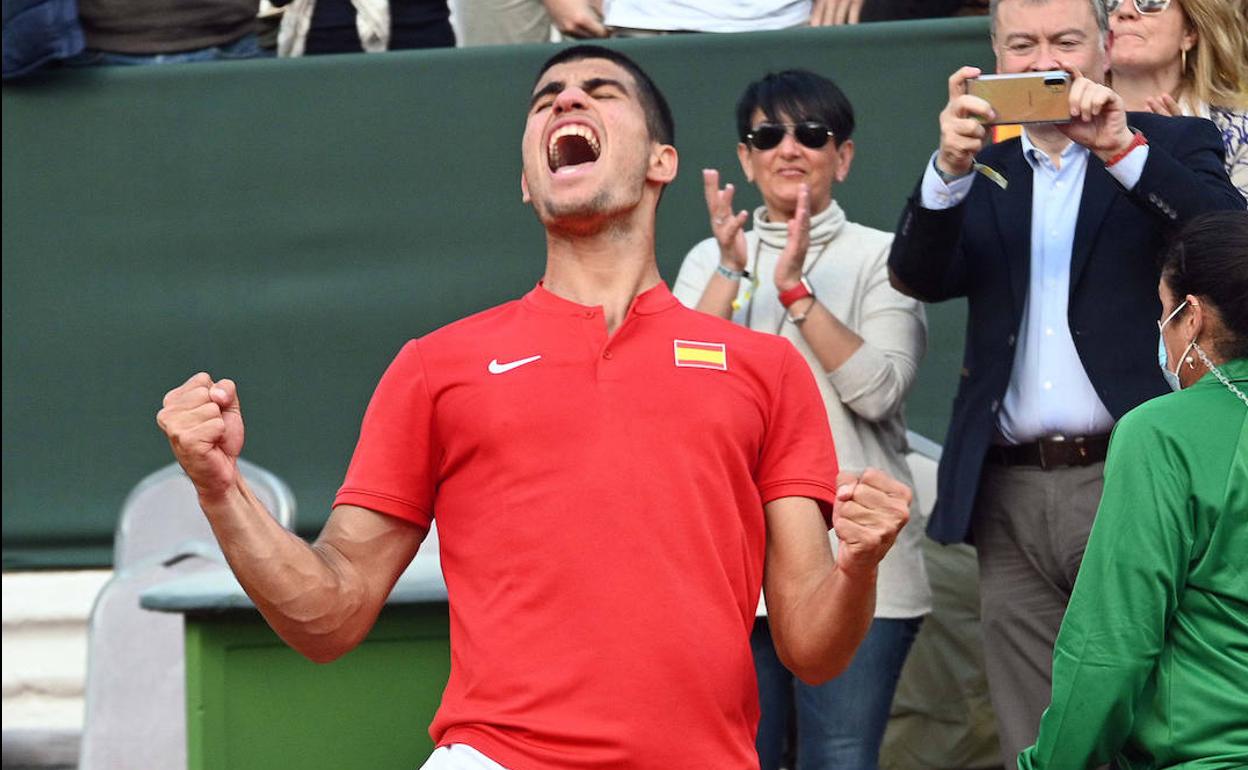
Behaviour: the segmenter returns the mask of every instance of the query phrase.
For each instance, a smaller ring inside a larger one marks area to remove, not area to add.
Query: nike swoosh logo
[[[535,355],[529,357],[505,363],[500,364],[497,359],[491,360],[488,365],[488,371],[492,374],[502,374],[524,365],[534,362],[541,359],[542,355]]]

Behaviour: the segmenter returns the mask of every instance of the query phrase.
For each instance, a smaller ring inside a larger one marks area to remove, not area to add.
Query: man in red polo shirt
[[[756,768],[757,695],[748,639],[760,587],[764,582],[777,650],[802,679],[825,681],[845,666],[871,621],[876,567],[906,520],[910,490],[880,472],[837,478],[833,446],[815,383],[798,353],[784,340],[681,307],[659,278],[654,253],[654,215],[662,188],[677,174],[670,113],[655,85],[630,59],[604,48],[563,49],[544,66],[535,87],[523,141],[523,191],[548,232],[547,266],[542,282],[521,299],[475,315],[406,344],[382,379],[366,413],[358,445],[325,530],[311,547],[275,524],[252,495],[235,466],[244,434],[235,384],[201,373],[168,394],[158,416],[240,580],[277,634],[312,660],[329,661],[354,647],[369,631],[389,591],[437,517],[451,614],[452,672],[431,732],[439,747],[426,768],[705,768],[717,770]],[[810,215],[798,213],[792,240],[798,248]],[[835,560],[825,533],[831,524],[842,542]]]

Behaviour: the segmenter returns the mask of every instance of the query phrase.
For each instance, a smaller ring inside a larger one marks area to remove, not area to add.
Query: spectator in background
[[[811,26],[819,26],[868,22],[932,18],[961,14],[968,5],[974,13],[982,13],[977,6],[982,6],[986,12],[986,3],[963,0],[823,0],[812,5]]]
[[[1070,89],[1071,122],[1029,125],[1020,138],[985,147],[985,126],[995,116],[988,102],[963,92],[966,80],[981,73],[976,67],[961,68],[948,79],[949,100],[939,117],[940,142],[901,217],[890,258],[895,287],[927,302],[967,297],[967,335],[960,381],[940,464],[937,498],[927,531],[938,542],[974,541],[979,561],[986,672],[1007,768],[1034,738],[1049,694],[1052,651],[1101,493],[1103,463],[1112,424],[1129,410],[1167,390],[1154,360],[1156,341],[1147,330],[1158,314],[1156,256],[1167,234],[1201,212],[1245,208],[1243,199],[1226,178],[1220,137],[1210,121],[1126,112],[1122,98],[1102,82],[1109,66],[1108,18],[1101,0],[994,0],[991,28],[998,73],[1067,69],[1077,72]]]
[[[1169,250],[1162,269],[1159,362],[1177,392],[1145,403],[1124,416],[1115,428],[1105,472],[1105,489],[1054,654],[1052,702],[1044,715],[1036,745],[1024,751],[1017,764],[1024,770],[1087,768],[1111,761],[1119,769],[1173,767],[1248,768],[1248,525],[1248,283],[1248,213],[1222,212],[1192,219]]]
[[[257,36],[257,16],[260,0],[205,0],[193,4],[173,0],[78,0],[78,10],[86,47],[81,54],[66,63],[76,66],[97,65],[138,65],[255,58],[263,55]]]
[[[325,54],[370,52],[455,46],[455,36],[449,20],[447,0],[293,0],[286,6],[278,37],[278,55],[284,57]]]
[[[605,0],[605,22],[613,36],[624,37],[647,36],[683,32],[745,32],[781,29],[802,26],[810,23],[812,8],[811,0],[752,0],[731,4],[715,0]]]
[[[888,285],[887,259],[891,235],[848,221],[832,192],[847,177],[854,154],[852,105],[833,81],[802,69],[770,74],[748,86],[737,105],[738,157],[747,180],[757,185],[765,203],[753,214],[753,229],[744,231],[747,213],[732,211],[733,186],[720,190],[718,171],[702,172],[713,237],[696,245],[685,258],[673,291],[688,306],[792,341],[817,380],[841,467],[858,471],[878,467],[910,486],[903,407],[925,348],[926,333],[923,306]],[[797,769],[876,767],[891,702],[904,660],[932,601],[920,546],[923,538],[917,508],[879,568],[873,623],[846,671],[826,684],[812,685],[797,680],[778,659],[762,603],[751,639],[762,707],[757,743],[763,770],[779,770],[789,723],[797,718]]]
[[[83,32],[79,23],[76,0],[3,0],[3,80],[21,78],[79,55],[85,48]]]
[[[1192,115],[1210,118],[1222,133],[1229,175],[1240,192],[1248,199],[1248,15],[1242,0],[1109,0],[1110,26],[1115,38],[1111,53],[1112,84],[1130,110],[1149,111],[1167,115]]]
[[[505,44],[544,43],[552,39],[552,27],[565,38],[603,38],[609,33],[603,23],[602,0],[457,0],[455,11],[462,46]]]
[[[645,36],[678,32],[741,32],[770,30],[804,26],[823,26],[898,19],[927,18],[949,15],[959,10],[967,0],[751,0],[729,4],[715,0],[606,0],[606,24],[614,36]]]

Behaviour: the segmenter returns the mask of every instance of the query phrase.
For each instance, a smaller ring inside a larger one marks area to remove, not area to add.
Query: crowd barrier
[[[522,46],[151,67],[58,71],[3,87],[3,568],[107,565],[120,504],[135,480],[170,461],[168,447],[153,421],[163,393],[200,369],[238,380],[247,429],[245,455],[289,481],[299,502],[301,531],[315,532],[323,522],[352,450],[363,411],[377,378],[405,340],[527,291],[542,274],[543,231],[520,199],[520,137],[533,77],[550,46]],[[699,169],[716,166],[738,187],[742,207],[758,204],[735,160],[734,102],[746,83],[770,70],[804,66],[838,80],[857,110],[856,154],[851,176],[836,194],[851,219],[890,231],[938,138],[936,116],[947,97],[946,76],[960,65],[991,62],[986,19],[974,18],[728,35],[688,35],[613,43],[647,68],[674,105],[681,172],[659,206],[658,251],[661,272],[670,281],[689,246],[709,235]],[[957,304],[929,309],[930,349],[907,409],[911,429],[940,440],[960,364],[964,310]]]

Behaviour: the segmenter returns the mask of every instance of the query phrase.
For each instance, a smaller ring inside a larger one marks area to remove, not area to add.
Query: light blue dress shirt
[[[1043,437],[1107,434],[1115,422],[1091,384],[1077,353],[1068,324],[1070,266],[1075,228],[1090,151],[1072,141],[1061,153],[1058,166],[1022,132],[1021,150],[1033,171],[1030,270],[1026,305],[1022,317],[1010,381],[998,415],[998,428],[1007,443],[1021,443]],[[927,209],[943,209],[959,204],[970,191],[974,173],[945,184],[935,172],[934,154],[921,183],[921,203]],[[1107,170],[1128,190],[1139,181],[1149,148],[1142,145]]]

